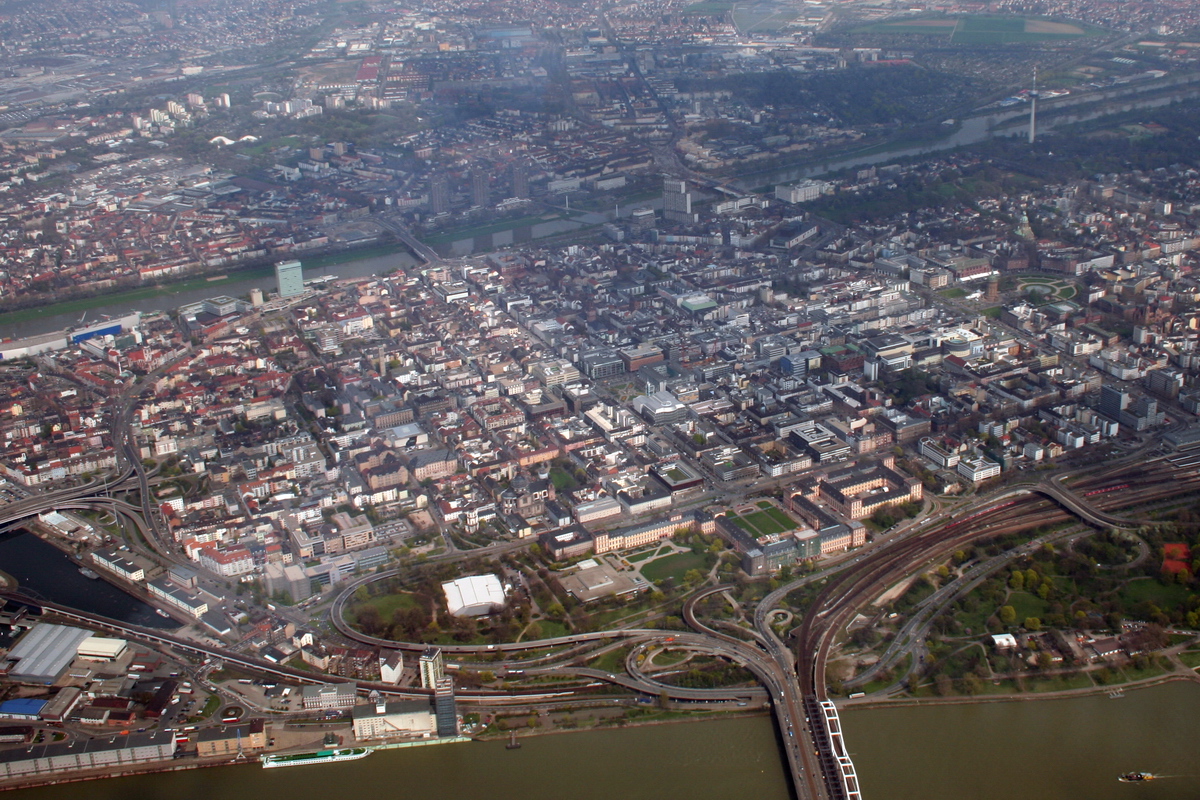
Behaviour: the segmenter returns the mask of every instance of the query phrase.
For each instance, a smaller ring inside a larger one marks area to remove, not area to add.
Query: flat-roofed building
[[[147,588],[151,594],[166,604],[197,619],[203,616],[209,609],[208,602],[182,589],[175,587],[164,579],[157,579],[147,582]]]
[[[197,754],[200,758],[227,755],[235,755],[240,752],[264,749],[267,744],[264,721],[260,719],[241,725],[230,725],[218,727],[203,728],[196,733],[196,744]]]
[[[97,661],[114,661],[126,652],[128,644],[124,639],[104,638],[96,636],[92,636],[78,644],[77,655],[81,658]]]
[[[0,778],[15,778],[44,775],[56,775],[69,770],[112,768],[132,764],[171,760],[176,749],[172,734],[163,730],[108,738],[103,737],[42,745],[0,751]]]
[[[427,700],[409,700],[389,703],[378,702],[371,704],[356,706],[352,713],[355,736],[357,740],[403,738],[431,738],[437,734],[436,718]]]
[[[91,554],[92,561],[98,566],[130,582],[140,582],[145,580],[145,570],[143,566],[113,551],[97,550]]]
[[[40,623],[28,631],[10,651],[7,657],[8,677],[13,681],[22,683],[53,684],[77,656],[78,648],[81,643],[92,637],[92,633],[84,629],[46,623]]]

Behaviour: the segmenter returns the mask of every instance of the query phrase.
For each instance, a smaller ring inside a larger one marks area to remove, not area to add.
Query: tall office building
[[[516,161],[512,168],[512,196],[519,199],[526,199],[529,197],[528,166],[524,161]]]
[[[448,213],[450,209],[450,195],[449,184],[446,176],[442,174],[434,175],[430,182],[430,200],[432,211],[435,215],[439,214]]]
[[[419,669],[422,689],[434,689],[444,676],[444,664],[442,652],[439,648],[429,647],[419,656]]]
[[[475,166],[471,172],[471,193],[473,205],[486,208],[490,205],[490,198],[489,175],[485,168],[481,166]]]
[[[1119,422],[1121,414],[1129,405],[1131,399],[1129,394],[1112,385],[1104,385],[1101,389],[1099,406],[1098,411],[1106,417]]]
[[[438,737],[451,737],[459,735],[456,706],[452,677],[442,677],[435,685],[434,708]]]
[[[664,182],[663,195],[663,214],[665,219],[676,222],[691,223],[698,221],[698,215],[692,209],[692,197],[686,181],[669,178],[665,178]]]
[[[296,260],[275,263],[275,272],[279,297],[284,298],[297,296],[304,292],[304,281],[301,261]]]

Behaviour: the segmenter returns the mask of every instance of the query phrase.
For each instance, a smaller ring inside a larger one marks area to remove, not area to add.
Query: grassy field
[[[734,524],[756,537],[784,532],[796,527],[796,522],[779,509],[773,506],[768,508],[738,516],[731,517]]]
[[[669,577],[673,578],[676,583],[681,583],[686,572],[692,569],[705,570],[707,565],[705,556],[689,552],[670,555],[654,560],[641,568],[642,576],[651,581],[660,582]]]
[[[1186,601],[1189,594],[1188,587],[1177,584],[1165,584],[1154,578],[1138,578],[1129,581],[1120,591],[1121,600],[1126,608],[1132,608],[1143,601],[1148,601],[1164,609],[1173,609]]]
[[[969,293],[964,289],[960,287],[955,287],[939,291],[938,294],[943,297],[949,299],[958,299],[966,296]]]
[[[754,31],[767,33],[780,31],[800,16],[800,12],[790,9],[784,9],[749,7],[734,9],[734,23],[741,30],[745,32]]]
[[[1196,651],[1186,651],[1179,654],[1180,661],[1189,667],[1193,668],[1200,667],[1200,652]]]
[[[731,2],[723,2],[720,0],[705,0],[702,2],[698,2],[686,7],[683,11],[683,15],[714,15],[726,13],[732,9],[734,4]]]
[[[624,647],[617,647],[602,654],[590,662],[589,667],[614,673],[622,672],[625,658],[628,649]]]
[[[1016,612],[1016,619],[1018,624],[1023,623],[1026,618],[1031,617],[1041,618],[1048,607],[1048,603],[1036,596],[1027,592],[1014,592],[1009,596],[1008,604],[1012,606]]]
[[[571,632],[564,623],[552,620],[545,619],[537,621],[541,629],[541,634],[540,638],[546,639],[559,637],[569,635]]]
[[[1031,683],[1027,684],[1028,691],[1042,693],[1088,688],[1093,686],[1091,679],[1085,672],[1072,675],[1057,676],[1036,680]]]
[[[626,557],[626,560],[632,563],[637,563],[667,552],[670,548],[657,548],[642,552]]]
[[[944,37],[954,44],[997,44],[1030,43],[1081,38],[1104,34],[1103,29],[1079,23],[1041,18],[981,15],[913,18],[880,22],[858,29],[858,33],[879,34],[899,34]]]
[[[374,606],[378,611],[381,619],[389,622],[396,610],[414,608],[418,605],[411,593],[400,592],[391,594],[373,597],[364,603],[354,605],[353,610],[365,606]]]

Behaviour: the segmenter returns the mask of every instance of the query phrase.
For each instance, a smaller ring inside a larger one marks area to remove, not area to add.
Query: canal
[[[1061,700],[849,709],[841,717],[867,800],[1076,800],[1194,800],[1200,793],[1200,685],[1175,683],[1126,693],[1119,700],[1103,696]],[[771,719],[763,716],[679,724],[598,730],[525,738],[521,750],[507,751],[502,741],[384,751],[355,762],[266,771],[251,765],[112,779],[90,783],[85,791],[92,800],[209,800],[252,800],[267,795],[299,800],[329,800],[353,783],[356,793],[371,797],[500,798],[504,800],[726,800],[730,798],[785,800],[790,795]],[[12,800],[73,800],[83,793],[77,784],[17,791]],[[1120,784],[1118,774],[1134,770],[1154,772],[1164,778],[1140,785]]]
[[[79,573],[80,566],[60,550],[25,530],[0,534],[0,570],[17,579],[19,592],[118,620],[142,626],[175,630],[180,623],[159,616],[153,607],[101,579],[90,579]]]

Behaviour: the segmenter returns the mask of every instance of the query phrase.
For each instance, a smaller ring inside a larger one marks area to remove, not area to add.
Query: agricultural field
[[[857,33],[916,35],[947,38],[951,44],[985,44],[1037,43],[1050,41],[1076,39],[1105,33],[1100,29],[1080,23],[1040,18],[970,15],[959,17],[910,18],[882,22],[858,29]]]

